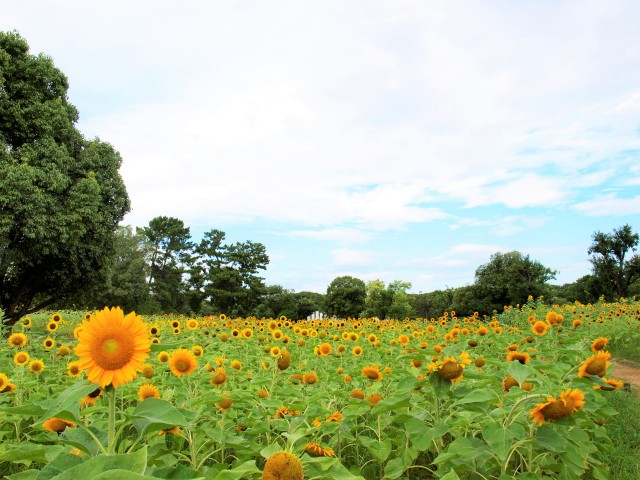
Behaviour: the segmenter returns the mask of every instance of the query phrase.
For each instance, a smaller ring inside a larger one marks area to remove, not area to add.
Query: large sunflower
[[[602,377],[606,376],[606,371],[610,364],[609,359],[611,355],[607,352],[598,351],[597,353],[581,364],[578,374],[578,377],[583,377],[592,375]]]
[[[298,458],[292,454],[285,451],[280,451],[271,456],[266,462],[262,474],[262,480],[302,480],[304,476],[302,465]]]
[[[169,365],[173,374],[179,377],[185,375],[189,375],[194,372],[197,367],[197,358],[193,352],[184,348],[181,348],[173,352],[169,360]]]
[[[537,404],[529,413],[533,420],[542,426],[545,421],[554,422],[570,415],[576,412],[585,405],[584,398],[584,394],[579,390],[570,388],[561,393],[560,398],[549,397],[546,402]]]
[[[115,306],[110,310],[106,308],[101,311],[97,311],[89,321],[83,321],[82,328],[78,336],[79,344],[73,349],[79,358],[78,362],[82,368],[87,370],[87,379],[104,387],[111,384],[116,388],[136,378],[138,372],[142,371],[144,361],[148,358],[151,342],[146,324],[142,321],[140,316],[132,312],[125,316],[121,308]]]

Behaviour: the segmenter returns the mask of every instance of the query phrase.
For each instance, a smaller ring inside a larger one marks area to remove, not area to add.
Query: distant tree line
[[[525,304],[529,295],[556,303],[579,301],[585,303],[640,294],[640,258],[636,253],[639,235],[627,224],[609,233],[595,232],[588,252],[593,272],[572,283],[559,286],[550,284],[557,272],[519,252],[494,253],[488,263],[477,268],[473,285],[418,294],[410,294],[411,283],[396,279],[387,285],[378,279],[366,282],[350,276],[337,277],[329,284],[325,294],[289,290],[279,285],[266,285],[261,273],[270,262],[264,245],[250,241],[228,243],[224,231],[210,229],[199,242],[193,241],[188,227],[180,219],[162,216],[152,219],[147,226],[135,229],[119,226],[131,204],[119,171],[122,159],[113,147],[97,138],[88,140],[77,130],[78,110],[67,100],[68,80],[47,55],[30,55],[28,43],[16,33],[0,32],[0,239],[0,304],[2,316],[0,327],[11,327],[23,316],[44,308],[90,308],[114,305],[141,313],[182,313],[190,315],[218,314],[303,319],[317,310],[340,317],[373,317],[380,318],[435,317],[454,309],[458,315],[491,315],[509,305]]]

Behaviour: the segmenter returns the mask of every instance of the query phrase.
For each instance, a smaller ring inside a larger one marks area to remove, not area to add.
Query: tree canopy
[[[341,276],[334,279],[327,288],[325,300],[325,310],[328,314],[343,318],[350,317],[358,317],[365,310],[366,288],[365,283],[360,279],[349,276]]]
[[[104,281],[106,265],[114,252],[114,231],[129,209],[129,199],[119,171],[123,159],[112,146],[97,139],[87,141],[75,127],[79,112],[67,100],[68,80],[47,55],[30,55],[28,43],[16,33],[0,33],[0,179],[0,297],[5,324],[12,325],[22,316]]]
[[[597,231],[593,234],[591,246],[588,251],[593,268],[593,274],[601,283],[604,290],[602,294],[609,299],[617,297],[626,297],[629,293],[629,287],[640,278],[640,256],[635,254],[639,241],[639,233],[634,233],[630,225],[626,224],[609,234]]]

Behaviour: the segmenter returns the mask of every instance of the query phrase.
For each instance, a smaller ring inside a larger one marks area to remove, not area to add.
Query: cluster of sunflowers
[[[386,468],[390,460],[366,440],[358,440],[372,428],[366,424],[374,418],[378,442],[385,442],[385,427],[390,435],[398,435],[393,419],[403,415],[416,425],[423,421],[425,432],[436,427],[441,434],[428,443],[420,439],[419,432],[405,439],[408,446],[426,452],[424,458],[405,454],[410,469],[413,462],[438,461],[451,443],[447,438],[465,438],[456,426],[479,407],[488,420],[503,415],[505,428],[528,417],[533,443],[537,427],[570,424],[577,415],[582,423],[600,421],[603,393],[621,388],[624,382],[610,377],[611,355],[607,350],[608,340],[602,334],[623,323],[633,332],[638,332],[640,314],[635,303],[612,306],[570,305],[549,309],[538,304],[527,305],[502,317],[457,317],[454,311],[433,319],[321,319],[299,322],[286,319],[229,318],[224,315],[195,318],[163,316],[146,319],[115,307],[83,315],[81,322],[66,320],[58,313],[51,315],[40,332],[30,317],[8,337],[6,345],[13,358],[14,372],[0,373],[0,393],[20,393],[21,404],[28,400],[30,392],[21,390],[20,378],[26,386],[29,374],[46,382],[49,368],[57,373],[64,364],[64,375],[56,380],[63,386],[84,377],[89,384],[80,402],[82,417],[52,416],[38,426],[59,436],[69,428],[86,428],[96,416],[104,419],[106,402],[108,439],[103,454],[116,454],[122,443],[115,425],[123,432],[126,418],[116,413],[116,406],[162,405],[167,411],[173,405],[185,411],[199,401],[195,424],[211,421],[222,428],[230,421],[237,435],[245,435],[249,441],[272,442],[283,434],[306,439],[305,445],[279,444],[283,451],[271,451],[260,467],[264,479],[303,478],[303,469],[319,468],[316,458],[335,459],[348,467],[363,461]],[[187,423],[157,427],[161,436],[182,438],[188,451],[194,435]],[[240,454],[222,445],[220,462],[229,462]],[[276,429],[276,436],[265,433],[266,425]],[[512,471],[522,471],[524,459]],[[207,465],[204,459],[193,467]],[[364,454],[353,446],[364,446]],[[49,388],[55,389],[53,377]]]

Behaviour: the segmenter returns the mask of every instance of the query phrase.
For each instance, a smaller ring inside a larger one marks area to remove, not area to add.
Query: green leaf
[[[35,422],[40,424],[49,419],[54,417],[63,418],[69,420],[78,421],[78,417],[80,405],[80,401],[83,397],[96,390],[97,385],[89,382],[87,379],[76,383],[66,389],[56,398],[51,400],[49,408],[44,412],[39,420]]]
[[[33,469],[29,469],[21,472],[10,475],[5,478],[8,480],[35,480],[38,475],[39,475],[40,471],[38,470]]]
[[[22,443],[18,445],[10,445],[6,451],[0,454],[0,462],[10,462],[23,464],[29,466],[32,462],[47,463],[61,453],[64,449],[64,447],[59,445],[39,445],[28,443]]]
[[[260,451],[260,455],[264,458],[267,459],[269,458],[276,453],[282,450],[282,447],[276,443],[273,443],[264,448]]]
[[[390,439],[386,439],[381,441],[364,436],[359,436],[358,440],[371,454],[379,463],[383,463],[388,457],[391,452],[392,447],[392,443]]]
[[[67,470],[54,477],[55,480],[76,480],[80,479],[85,480],[93,479],[98,477],[102,480],[124,478],[116,476],[99,476],[108,471],[116,470],[120,472],[124,471],[135,474],[142,474],[146,471],[147,457],[146,447],[130,454],[110,455],[99,455]],[[145,477],[135,477],[136,478],[147,478]],[[126,477],[134,479],[134,477]]]
[[[486,424],[482,431],[482,437],[496,455],[503,461],[507,456],[511,450],[511,447],[513,443],[514,437],[513,433],[508,429],[501,428],[503,427],[494,422]]]
[[[364,477],[351,473],[337,458],[329,457],[311,457],[305,454],[303,459],[305,478],[323,478],[345,480],[364,480]]]
[[[84,428],[76,428],[72,429],[68,428],[58,437],[64,443],[72,446],[94,457],[101,451],[95,441]],[[92,426],[87,427],[100,442],[103,446],[107,446],[107,432],[98,429]]]
[[[214,480],[238,480],[244,478],[248,475],[253,475],[260,474],[261,470],[257,468],[255,460],[251,460],[243,463],[237,467],[219,472],[214,478]]]
[[[141,474],[122,469],[114,469],[99,474],[91,478],[91,480],[157,480],[157,477],[148,476]]]
[[[408,421],[406,427],[406,432],[409,437],[412,444],[417,450],[422,451],[429,449],[432,445],[433,440],[440,438],[449,431],[448,425],[444,423],[436,423],[433,427],[426,429],[424,423],[416,419]]]
[[[175,466],[170,466],[159,468],[153,471],[152,476],[156,478],[160,478],[166,480],[191,480],[203,478],[198,476],[198,472],[184,465],[179,464]]]
[[[455,471],[456,470],[451,469],[447,474],[441,477],[441,480],[461,480]]]
[[[533,443],[538,445],[542,448],[549,451],[559,453],[566,451],[568,443],[566,439],[561,435],[549,424],[545,424],[537,429]]]
[[[401,458],[396,458],[389,461],[386,465],[384,470],[385,474],[385,478],[396,479],[400,477],[404,472],[405,466]]]
[[[164,400],[156,398],[148,398],[137,406],[132,415],[132,423],[138,432],[140,436],[163,429],[172,428],[176,426],[186,426],[187,422],[183,414],[168,402]]]
[[[61,473],[84,462],[86,460],[74,454],[60,454],[52,461],[47,464],[36,478],[36,480],[49,480],[54,478]]]
[[[4,412],[7,415],[32,416],[34,417],[41,416],[45,411],[45,409],[38,405],[34,404],[29,404],[25,405],[12,407],[4,407],[0,408],[0,411]]]
[[[507,369],[507,373],[512,376],[517,380],[520,385],[525,381],[529,380],[537,376],[537,372],[533,368],[528,365],[524,365],[517,361],[511,361]]]
[[[399,395],[394,393],[391,397],[385,398],[376,405],[371,411],[371,415],[379,415],[391,411],[397,411],[398,409],[406,407],[410,405],[410,399],[409,395],[405,394]]]
[[[480,403],[487,404],[487,408],[490,406],[489,402],[500,400],[492,390],[486,389],[480,389],[478,390],[473,390],[461,399],[456,401],[453,405]]]

